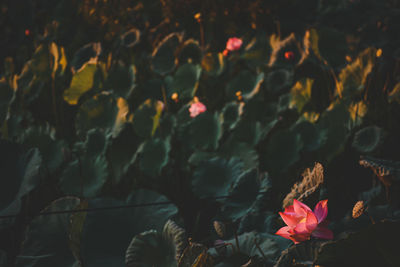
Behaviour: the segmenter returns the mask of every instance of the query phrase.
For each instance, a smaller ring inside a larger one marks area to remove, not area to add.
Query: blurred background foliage
[[[0,219],[0,266],[313,266],[365,266],[373,262],[375,266],[399,266],[399,257],[390,245],[399,236],[400,198],[400,38],[400,2],[396,0],[375,1],[371,0],[263,0],[148,0],[144,1],[118,0],[34,0],[25,2],[7,1],[0,2],[0,216],[16,215]],[[296,246],[274,234],[283,224],[277,215],[294,197],[313,207],[320,199],[329,199],[329,217],[336,240],[325,242],[310,240]],[[238,36],[243,42],[242,48],[224,55],[227,39]],[[189,106],[200,100],[208,109],[193,119],[189,113]],[[368,212],[357,218],[351,218],[353,205],[362,199]],[[37,213],[76,209],[85,211],[44,216]],[[92,209],[126,205],[141,207],[87,212]],[[139,206],[152,202],[169,202],[160,206]]]

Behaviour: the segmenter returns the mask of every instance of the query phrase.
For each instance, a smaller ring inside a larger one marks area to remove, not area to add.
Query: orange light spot
[[[241,91],[238,91],[234,94],[236,94],[238,101],[242,101],[243,100],[242,93]]]
[[[29,36],[31,33],[29,29],[26,29],[25,32],[25,36]]]
[[[383,52],[382,49],[378,49],[376,53],[376,57],[381,57]]]
[[[193,99],[194,104],[195,103],[199,102],[198,96],[197,98],[196,95]]]
[[[229,52],[226,48],[223,52],[223,54],[226,58],[228,56]]]
[[[288,51],[284,53],[284,56],[286,60],[293,60],[294,58],[294,53],[292,51]]]
[[[172,100],[177,103],[179,101],[178,96],[178,94],[177,93],[173,93],[171,97]]]
[[[346,55],[345,58],[347,62],[351,62],[352,60],[352,58],[348,55]]]
[[[201,13],[196,13],[194,16],[195,19],[198,20],[201,18]]]

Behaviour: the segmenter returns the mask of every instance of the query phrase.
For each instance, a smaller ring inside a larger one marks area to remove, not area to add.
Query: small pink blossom
[[[327,204],[328,200],[323,200],[318,203],[317,204],[314,209],[314,212],[306,205],[299,201],[294,198],[293,205],[289,206],[285,208],[285,212],[278,212],[287,226],[283,227],[276,232],[276,234],[291,240],[296,244],[305,240],[309,240],[311,236],[316,238],[327,239],[333,239],[333,234],[331,230],[327,228],[328,223],[329,222],[325,220],[328,212]]]
[[[190,114],[190,118],[191,117],[193,118],[206,111],[206,107],[203,103],[199,102],[195,102],[193,103],[192,103],[189,109]]]
[[[242,45],[242,43],[243,43],[241,39],[236,37],[232,37],[234,38],[229,38],[226,45],[226,50],[230,51],[234,51],[239,50]]]

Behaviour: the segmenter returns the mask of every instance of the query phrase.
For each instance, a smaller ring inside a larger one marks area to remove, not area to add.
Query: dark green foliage
[[[264,73],[257,74],[253,73],[248,70],[243,70],[234,77],[229,83],[226,88],[226,92],[228,99],[235,98],[237,92],[241,92],[239,93],[246,99],[251,99],[254,95],[258,93],[260,85],[264,78]]]
[[[195,170],[191,179],[192,187],[192,191],[199,196],[226,196],[229,192],[230,188],[233,184],[238,178],[242,170],[242,163],[238,160],[234,158],[229,160],[218,158],[214,158],[206,161],[200,164]]]
[[[301,158],[300,157],[299,153],[303,147],[303,143],[299,134],[293,131],[284,130],[276,133],[272,135],[267,145],[265,155],[264,162],[266,170],[276,174],[281,172],[289,167]]]
[[[198,85],[198,81],[200,77],[201,71],[201,66],[190,63],[186,63],[178,68],[173,78],[171,89],[172,93],[177,93],[180,98],[191,98],[195,95]]]
[[[140,169],[145,173],[149,175],[154,176],[158,175],[162,169],[168,162],[168,155],[170,148],[169,140],[153,139],[152,140],[145,142],[140,150],[141,154],[140,159]]]
[[[42,158],[38,149],[31,149],[26,152],[23,151],[21,147],[17,144],[2,140],[0,140],[0,169],[3,176],[1,182],[0,215],[15,215],[19,213],[21,206],[21,198],[23,197],[40,184],[39,168],[42,162]],[[0,223],[0,229],[8,225],[8,220],[2,220]]]
[[[379,146],[383,141],[382,142],[383,136],[384,134],[382,129],[378,127],[374,126],[370,126],[360,130],[355,134],[352,146],[356,149],[361,153],[365,153],[372,152],[379,147]]]
[[[17,257],[16,266],[28,266],[32,267],[37,266],[63,266],[68,267],[79,266],[79,262],[73,255],[69,247],[69,242],[70,230],[69,226],[71,214],[60,214],[53,216],[39,216],[32,221],[27,230],[20,255]],[[79,205],[80,201],[78,198],[72,197],[65,197],[55,201],[43,211],[47,212],[69,210],[73,210]]]
[[[17,215],[0,219],[0,266],[168,266],[191,267],[224,266],[296,266],[309,264],[367,266],[398,266],[398,261],[388,238],[395,235],[400,206],[399,153],[399,50],[398,1],[293,1],[185,1],[181,0],[129,1],[56,1],[42,0],[20,5],[10,0],[0,4],[0,131],[0,216]],[[273,234],[284,225],[277,212],[294,198],[303,200],[312,207],[318,200],[329,199],[329,217],[335,240],[325,243],[313,240],[295,245],[283,252],[292,242]],[[319,179],[299,180],[315,162],[321,162]],[[353,204],[360,200],[365,202],[367,213],[356,219],[350,219]],[[231,37],[241,38],[242,47],[229,52],[225,44]],[[77,213],[38,215],[47,206],[45,212],[80,209]],[[215,220],[225,232],[218,236],[212,229]],[[195,114],[196,104],[207,108]],[[370,216],[376,223],[370,226]]]
[[[155,72],[161,75],[166,74],[174,70],[176,63],[175,55],[175,51],[181,40],[180,34],[176,33],[172,33],[164,38],[164,40],[158,44],[157,48],[153,51],[152,60],[152,67]]]
[[[114,266],[124,266],[125,252],[128,247],[131,240],[134,236],[149,229],[162,230],[164,225],[168,218],[175,214],[177,210],[173,204],[166,206],[153,206],[127,209],[117,209],[92,213],[88,213],[83,228],[81,244],[81,254],[83,262],[86,266],[109,266],[110,264]],[[144,203],[159,202],[167,201],[165,197],[154,192],[146,190],[135,190],[126,201],[121,201],[108,198],[100,198],[89,201],[89,208],[102,207],[118,206],[126,204],[132,205]]]

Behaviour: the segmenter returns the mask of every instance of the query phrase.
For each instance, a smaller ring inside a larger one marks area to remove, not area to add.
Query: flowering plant
[[[190,114],[190,118],[191,117],[193,118],[206,111],[206,107],[203,103],[199,102],[195,102],[193,103],[192,103],[189,109]]]
[[[327,204],[328,200],[323,200],[317,203],[313,212],[307,205],[295,199],[294,198],[293,205],[286,207],[284,212],[279,213],[283,220],[288,226],[283,227],[276,232],[276,234],[291,240],[296,244],[303,241],[310,239],[311,236],[318,238],[327,239],[333,239],[333,234],[331,230],[327,228],[328,221],[325,220],[328,212]]]
[[[230,38],[229,38],[226,45],[226,49],[223,52],[224,55],[227,56],[229,52],[239,50],[242,45],[243,41],[240,38],[234,37]]]

